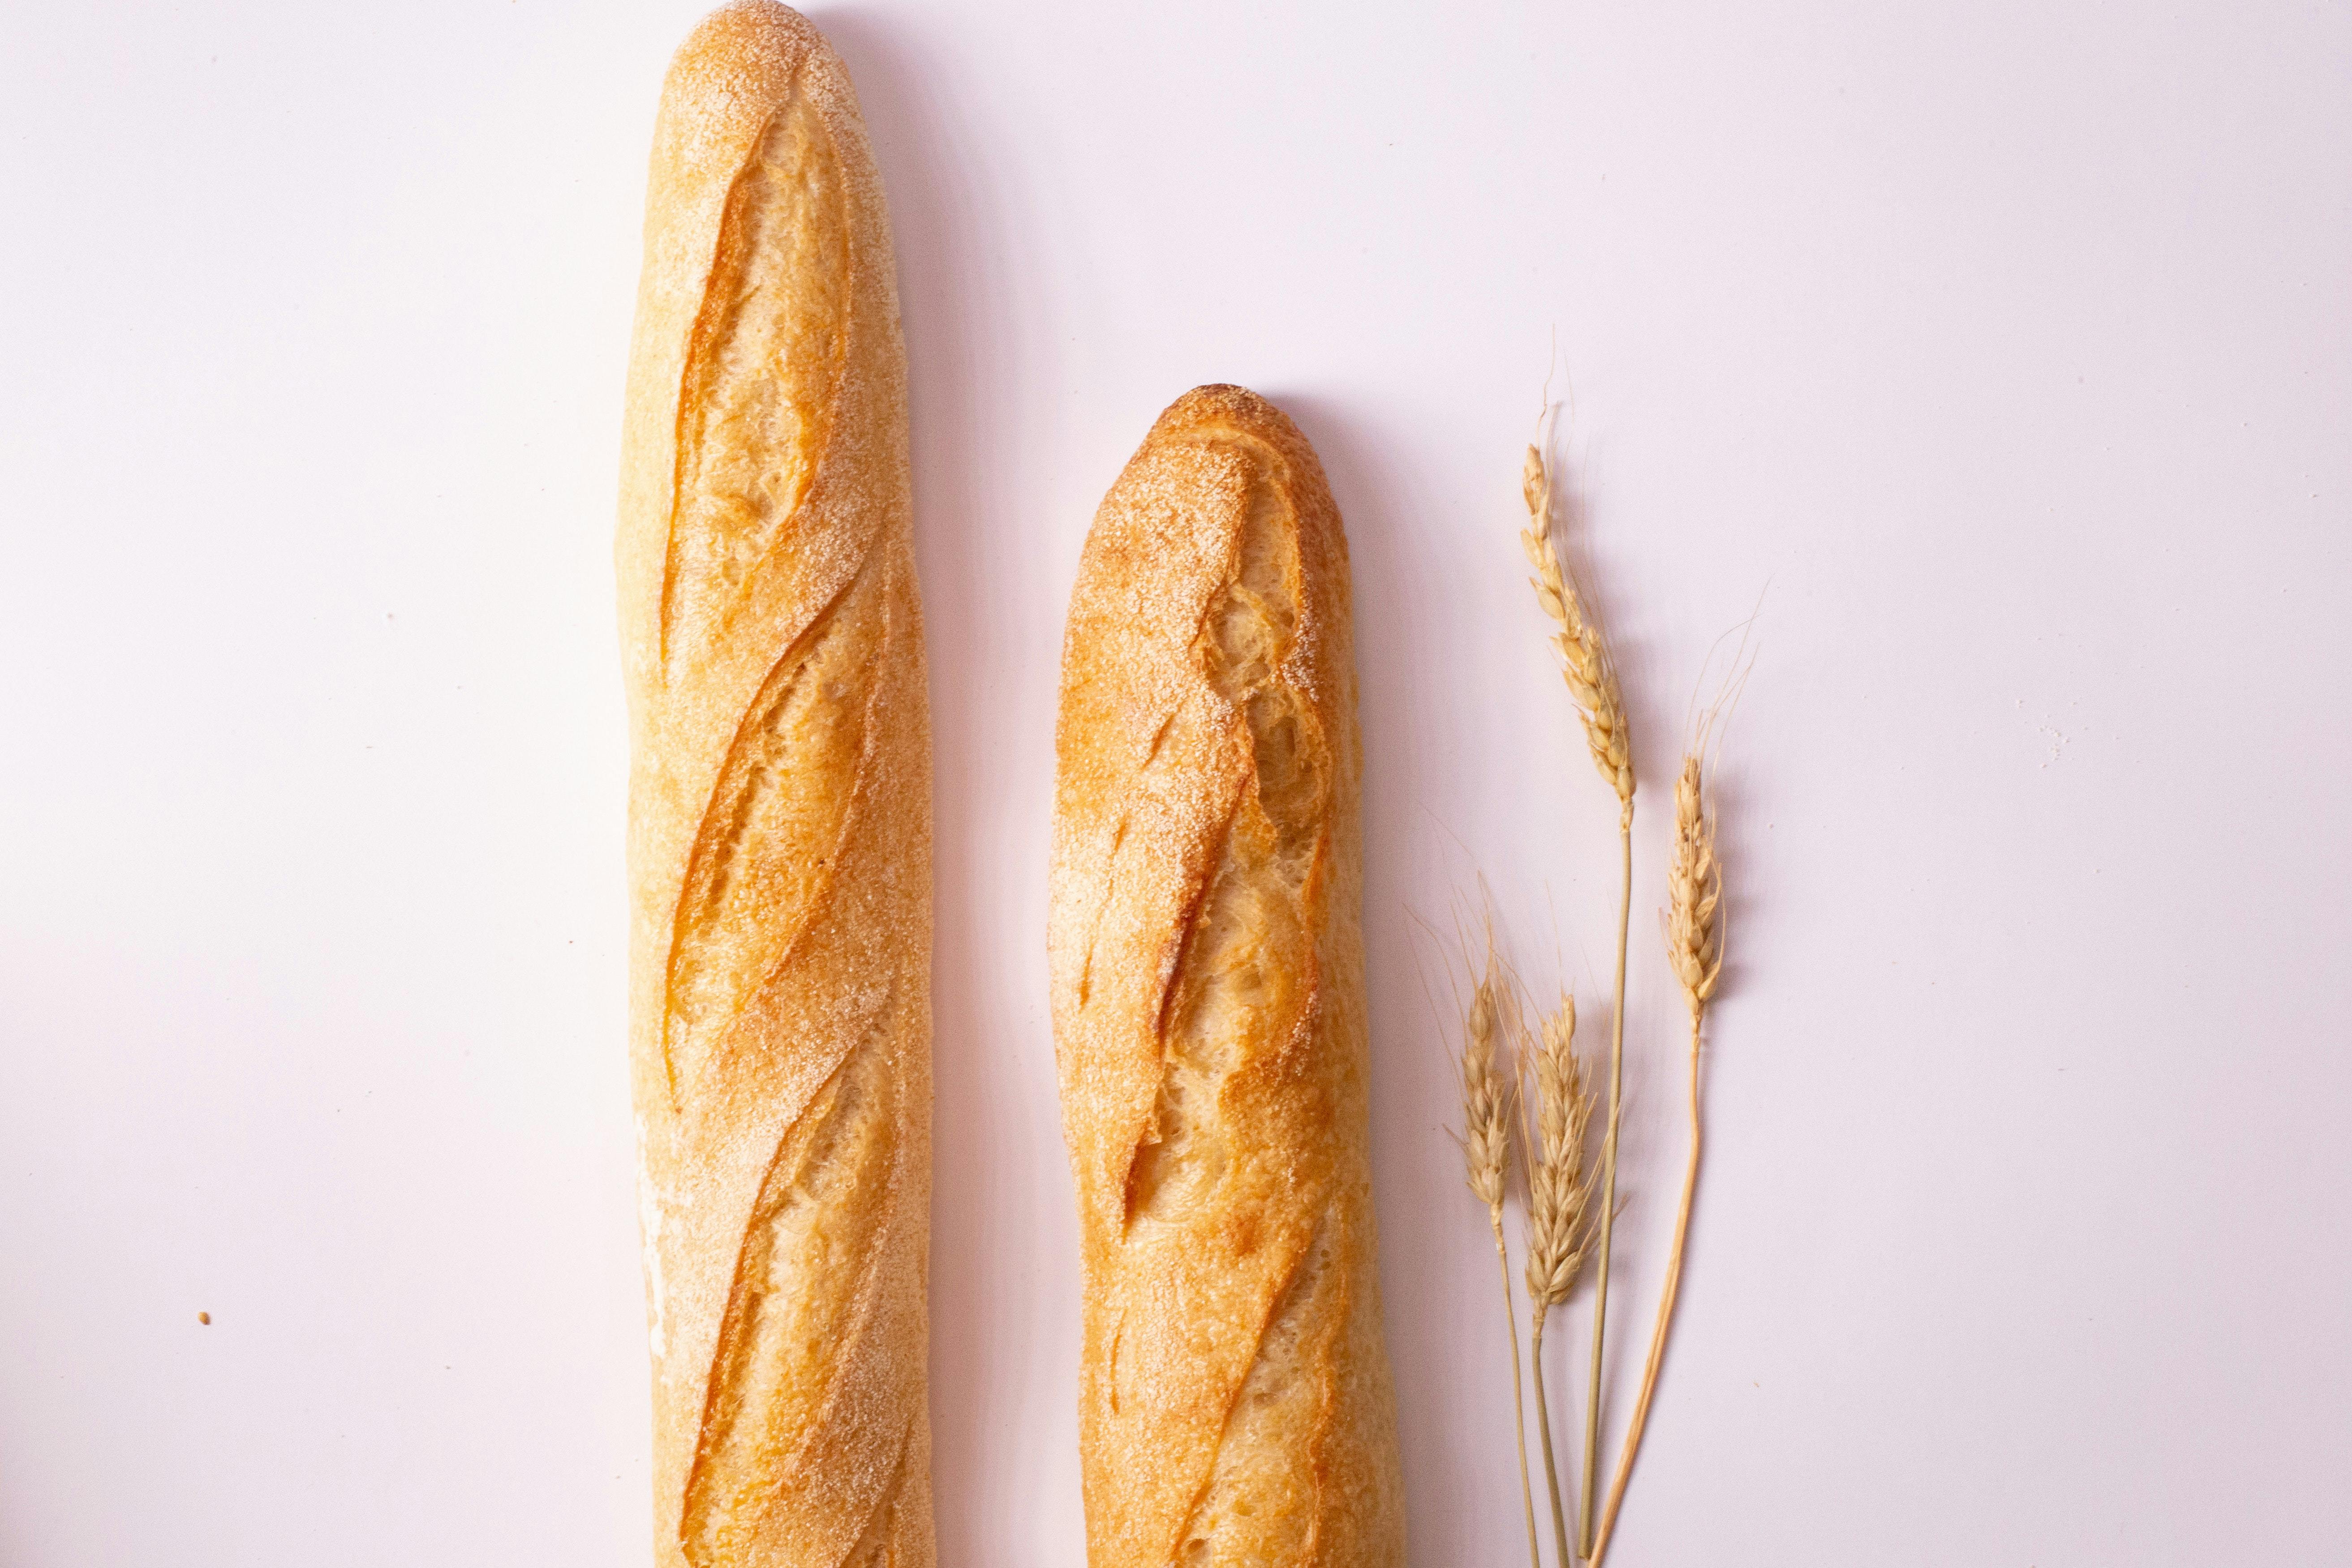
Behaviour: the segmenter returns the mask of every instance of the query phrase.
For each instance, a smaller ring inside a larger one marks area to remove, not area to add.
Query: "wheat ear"
[[[1549,1311],[1566,1299],[1580,1272],[1591,1235],[1589,1215],[1592,1180],[1586,1169],[1586,1137],[1594,1099],[1573,1047],[1576,1016],[1573,998],[1563,993],[1559,1010],[1544,1017],[1530,1056],[1537,1090],[1537,1123],[1530,1140],[1528,1233],[1526,1282],[1532,1316],[1531,1367],[1559,1563],[1565,1568],[1573,1562],[1555,1460],[1543,1372],[1543,1335]]]
[[[1512,1357],[1515,1433],[1532,1568],[1541,1568],[1524,1436],[1524,1410],[1519,1352],[1502,1214],[1506,1191],[1510,1114],[1497,1054],[1504,999],[1498,961],[1489,947],[1486,971],[1475,985],[1465,1022],[1461,1063],[1465,1152],[1468,1185],[1487,1209],[1500,1270]]]
[[[1539,447],[1528,447],[1523,468],[1523,492],[1529,521],[1520,538],[1535,575],[1530,580],[1543,611],[1561,628],[1549,639],[1562,660],[1564,678],[1585,730],[1589,750],[1598,772],[1624,805],[1630,805],[1635,788],[1626,718],[1616,668],[1598,626],[1574,583],[1567,576],[1551,537],[1552,483]]]
[[[1598,1568],[1613,1531],[1654,1396],[1676,1299],[1700,1161],[1700,1053],[1704,1016],[1719,977],[1722,963],[1722,936],[1718,919],[1722,883],[1712,815],[1707,808],[1701,760],[1704,734],[1699,746],[1685,758],[1675,790],[1676,821],[1669,879],[1670,903],[1665,921],[1669,960],[1683,991],[1690,1018],[1689,1089],[1690,1147],[1668,1265],[1637,1401],[1591,1556],[1593,1568]]]
[[[1632,882],[1632,834],[1635,785],[1627,721],[1614,661],[1591,613],[1562,567],[1551,538],[1552,483],[1539,447],[1529,446],[1523,468],[1523,492],[1529,516],[1521,541],[1537,575],[1531,580],[1543,610],[1562,628],[1550,640],[1562,659],[1564,679],[1581,720],[1593,762],[1620,800],[1621,897],[1612,1014],[1608,1110],[1603,1145],[1597,1274],[1586,1420],[1585,1468],[1580,1512],[1581,1545],[1586,1555],[1591,1553],[1598,1476],[1601,1384],[1610,1279],[1622,1090],[1624,1005]]]

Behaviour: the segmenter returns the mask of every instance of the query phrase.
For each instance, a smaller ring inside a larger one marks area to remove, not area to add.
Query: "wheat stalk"
[[[1591,1235],[1588,1218],[1592,1182],[1586,1169],[1586,1136],[1594,1099],[1573,1047],[1576,1016],[1573,997],[1563,994],[1559,1010],[1541,1019],[1539,1037],[1529,1052],[1537,1088],[1537,1124],[1530,1141],[1528,1230],[1526,1283],[1532,1314],[1531,1366],[1559,1563],[1565,1568],[1572,1563],[1553,1448],[1543,1372],[1543,1335],[1549,1311],[1566,1299],[1581,1269]]]
[[[1598,1484],[1601,1382],[1609,1291],[1622,1091],[1624,1005],[1632,882],[1632,838],[1635,783],[1630,751],[1630,735],[1614,660],[1586,604],[1563,568],[1551,538],[1552,482],[1539,447],[1529,446],[1523,468],[1523,493],[1529,517],[1520,539],[1537,575],[1530,581],[1541,607],[1561,628],[1550,640],[1562,659],[1564,679],[1579,713],[1595,766],[1620,799],[1621,877],[1620,912],[1612,1026],[1608,1111],[1601,1159],[1601,1196],[1580,1521],[1584,1552],[1591,1554]]]
[[[1510,1116],[1504,1077],[1496,1058],[1506,994],[1496,957],[1490,940],[1485,970],[1475,985],[1465,1024],[1460,1066],[1464,1128],[1462,1139],[1469,1187],[1487,1208],[1499,1266],[1511,1346],[1516,1438],[1532,1568],[1541,1568],[1524,1435],[1524,1414],[1520,1361],[1507,1247],[1502,1218],[1507,1168]]]
[[[1723,877],[1716,849],[1714,820],[1706,803],[1702,763],[1706,731],[1703,724],[1698,744],[1685,757],[1675,787],[1676,821],[1669,877],[1670,902],[1665,922],[1669,959],[1681,987],[1690,1016],[1689,1089],[1690,1149],[1659,1310],[1633,1417],[1591,1555],[1592,1568],[1599,1568],[1613,1531],[1653,1400],[1677,1294],[1700,1160],[1700,1053],[1704,1016],[1720,974],[1724,952],[1718,915]]]

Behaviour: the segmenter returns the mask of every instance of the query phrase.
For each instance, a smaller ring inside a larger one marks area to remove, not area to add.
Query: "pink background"
[[[1482,868],[1530,980],[1575,984],[1598,1022],[1612,935],[1612,822],[1552,674],[1516,553],[1517,468],[1554,340],[1585,550],[1622,640],[1643,768],[1621,1302],[1647,1319],[1680,1161],[1676,1004],[1656,945],[1667,773],[1719,637],[1755,613],[1755,672],[1727,737],[1722,805],[1734,958],[1713,1033],[1711,1145],[1678,1333],[1615,1562],[2082,1567],[2352,1559],[2343,1456],[2352,1384],[2352,1011],[2342,979],[2352,765],[2352,10],[2292,4],[1129,5],[895,3],[819,10],[862,90],[898,229],[939,739],[938,1171],[932,1362],[942,1560],[976,1568],[1078,1563],[1074,1222],[1055,1098],[1043,953],[1051,730],[1064,601],[1093,505],[1162,405],[1198,381],[1244,381],[1289,408],[1321,450],[1353,538],[1366,743],[1378,1190],[1417,1563],[1509,1566],[1521,1550],[1490,1251],[1456,1165],[1433,942]],[[0,1560],[16,1566],[642,1563],[646,1393],[623,1043],[623,728],[607,552],[645,153],[658,77],[695,5],[455,0],[357,5],[216,3],[20,6],[0,75]],[[1622,1422],[1640,1336],[1612,1364]]]

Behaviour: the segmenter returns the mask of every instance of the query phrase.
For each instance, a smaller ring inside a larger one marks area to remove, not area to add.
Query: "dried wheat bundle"
[[[1590,1156],[1589,1134],[1598,1095],[1575,1048],[1577,1010],[1567,993],[1532,1033],[1520,1021],[1517,986],[1496,957],[1492,937],[1465,1022],[1461,1061],[1468,1182],[1487,1207],[1509,1306],[1510,1279],[1502,1215],[1513,1124],[1523,1140],[1528,1191],[1525,1282],[1530,1306],[1532,1368],[1559,1568],[1599,1568],[1609,1545],[1655,1392],[1679,1286],[1700,1159],[1700,1054],[1705,1016],[1723,967],[1722,882],[1706,760],[1717,711],[1705,720],[1678,774],[1664,926],[1669,963],[1683,991],[1690,1018],[1690,1148],[1668,1266],[1636,1403],[1604,1509],[1599,1506],[1600,1413],[1621,1118],[1635,776],[1622,692],[1608,642],[1553,541],[1554,485],[1541,447],[1528,447],[1521,477],[1528,517],[1521,536],[1538,605],[1558,629],[1550,637],[1596,769],[1618,799],[1621,876],[1617,947],[1608,1058],[1607,1111],[1597,1161]],[[1577,1543],[1571,1548],[1555,1456],[1541,1362],[1548,1316],[1567,1300],[1590,1261],[1595,1283]],[[1528,1481],[1515,1318],[1512,1330],[1515,1423],[1531,1559],[1541,1568]],[[1518,1070],[1506,1079],[1497,1042],[1507,1033],[1516,1039]],[[1522,1115],[1514,1118],[1505,1105],[1514,1091]],[[1525,1087],[1535,1083],[1531,1117]]]

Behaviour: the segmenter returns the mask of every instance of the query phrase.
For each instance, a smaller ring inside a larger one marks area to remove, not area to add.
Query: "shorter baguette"
[[[1344,534],[1318,460],[1297,428],[1268,402],[1235,386],[1192,391],[1167,409],[1103,503],[1084,551],[1067,626],[1060,714],[1050,943],[1062,1101],[1080,1203],[1086,1280],[1080,1433],[1092,1568],[1213,1564],[1401,1564],[1403,1554],[1402,1483],[1379,1303],[1368,1144],[1367,1037],[1360,926],[1360,763]]]

